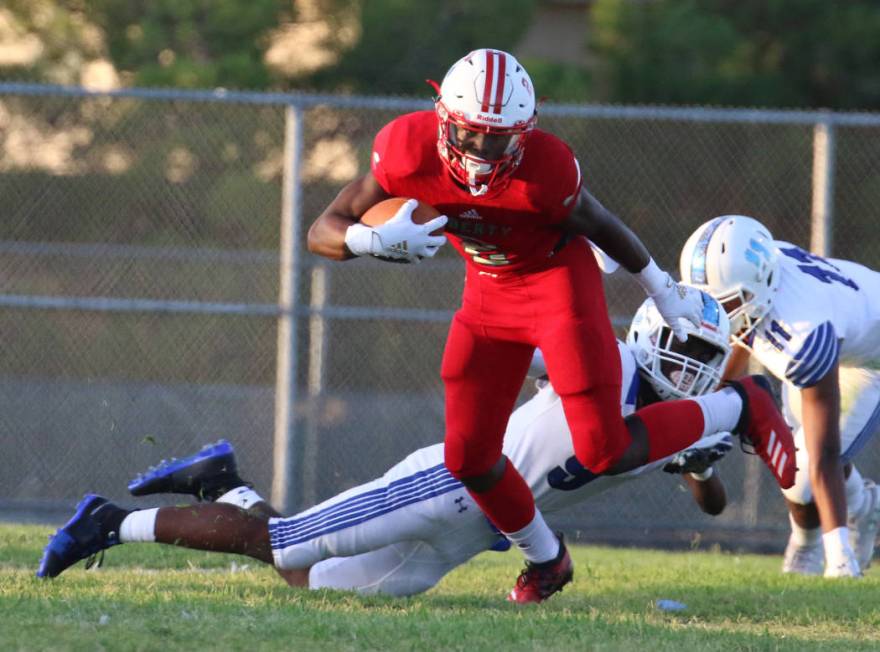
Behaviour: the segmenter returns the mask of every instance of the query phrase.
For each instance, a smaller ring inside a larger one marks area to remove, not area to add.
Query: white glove
[[[699,327],[702,321],[703,301],[700,291],[695,288],[674,282],[671,276],[659,268],[652,258],[646,267],[637,276],[639,281],[653,300],[658,311],[679,341],[683,342],[687,340],[687,332],[679,320],[684,319]]]
[[[402,205],[391,219],[379,226],[371,227],[358,223],[351,226],[346,230],[345,244],[354,255],[371,255],[409,262],[419,262],[422,258],[434,256],[439,248],[447,242],[446,235],[432,236],[431,232],[446,225],[448,218],[442,214],[423,224],[417,224],[412,221],[412,214],[418,203],[416,199],[410,199]]]

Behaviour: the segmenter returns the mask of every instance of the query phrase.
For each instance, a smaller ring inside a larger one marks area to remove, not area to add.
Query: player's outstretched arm
[[[687,474],[684,476],[690,490],[693,498],[702,511],[707,514],[714,516],[718,515],[726,508],[726,494],[724,486],[718,475],[712,472],[709,477],[705,479],[701,479],[693,474]],[[709,467],[711,470],[715,467]]]
[[[585,236],[636,277],[649,296],[653,298],[658,310],[677,338],[682,341],[687,340],[687,334],[678,319],[686,319],[696,326],[700,325],[703,305],[700,293],[696,289],[676,283],[669,274],[659,268],[638,236],[614,214],[606,208],[582,186],[575,207],[562,226],[567,230]]]
[[[698,446],[687,449],[676,454],[664,465],[663,470],[668,473],[683,474],[695,501],[703,512],[714,516],[720,514],[726,506],[726,494],[723,484],[715,472],[714,463],[723,458],[732,449],[732,440],[730,436],[725,436],[710,446]]]
[[[747,375],[751,354],[749,350],[738,344],[732,347],[730,356],[722,375],[722,381],[734,380]]]
[[[844,488],[843,467],[840,461],[841,441],[839,429],[840,399],[838,365],[834,364],[829,372],[814,385],[801,389],[802,420],[809,463],[809,474],[814,496],[824,531],[846,527],[846,502]]]

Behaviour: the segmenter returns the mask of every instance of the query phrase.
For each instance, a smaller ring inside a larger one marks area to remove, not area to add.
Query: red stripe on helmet
[[[497,55],[499,59],[499,65],[497,77],[497,86],[495,96],[494,107],[493,112],[497,114],[501,114],[504,93],[506,65],[506,55],[499,52],[497,53],[492,53]]]
[[[489,110],[489,105],[491,97],[494,78],[494,52],[487,52],[486,63],[486,73],[482,100],[481,111],[486,112]]]

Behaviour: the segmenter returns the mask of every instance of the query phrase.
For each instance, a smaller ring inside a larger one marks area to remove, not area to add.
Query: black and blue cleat
[[[221,440],[213,444],[207,445],[195,454],[179,459],[164,460],[129,482],[128,491],[135,496],[171,493],[192,495],[201,500],[213,501],[228,491],[248,484],[239,478],[233,445],[225,440]]]
[[[102,551],[120,543],[117,530],[107,531],[105,515],[109,515],[111,519],[115,516],[117,521],[126,512],[99,495],[87,494],[78,504],[72,518],[52,536],[44,550],[36,575],[40,578],[53,578],[80,560],[87,559],[86,568],[92,567],[96,561],[99,567],[103,559]]]

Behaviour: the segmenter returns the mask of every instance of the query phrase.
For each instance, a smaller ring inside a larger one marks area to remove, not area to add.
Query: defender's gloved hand
[[[663,466],[663,470],[668,473],[678,474],[691,473],[702,474],[717,461],[723,458],[732,447],[732,438],[728,435],[712,446],[703,448],[696,447],[687,449],[678,453],[667,463]]]

